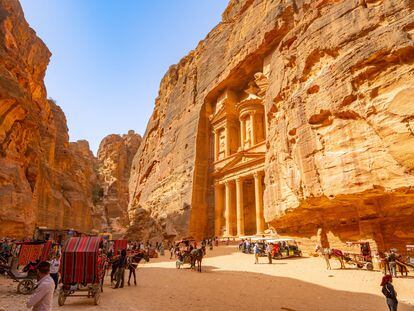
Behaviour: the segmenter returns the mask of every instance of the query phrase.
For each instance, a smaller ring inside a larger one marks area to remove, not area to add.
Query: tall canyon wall
[[[267,77],[268,87],[264,97],[266,136],[264,215],[267,226],[276,228],[279,233],[309,238],[322,234],[333,242],[371,238],[381,248],[397,245],[401,247],[414,239],[413,221],[414,209],[413,174],[414,152],[413,135],[414,45],[414,2],[410,0],[339,0],[335,1],[291,0],[234,0],[229,3],[221,21],[195,49],[169,70],[161,82],[159,94],[142,143],[132,165],[129,212],[131,221],[130,235],[141,238],[181,236],[190,234],[200,238],[214,233],[214,202],[210,199],[213,185],[209,176],[209,160],[211,149],[209,116],[211,103],[227,89],[242,91],[257,74]]]
[[[28,236],[32,234],[35,226],[47,226],[52,228],[64,226],[82,231],[90,231],[92,227],[91,211],[93,202],[86,194],[92,183],[94,174],[91,170],[80,166],[84,164],[83,158],[91,155],[84,150],[87,145],[83,142],[69,144],[65,116],[59,107],[52,101],[46,99],[46,91],[43,80],[51,53],[25,21],[20,4],[16,1],[0,1],[0,153],[0,216],[1,222],[0,235]]]
[[[122,225],[128,222],[125,218],[127,207],[127,188],[130,168],[133,156],[140,142],[140,137],[131,131],[128,135],[121,136],[111,135],[102,142],[98,160],[91,152],[87,141],[69,142],[68,130],[65,115],[53,100],[48,100],[43,80],[51,53],[25,20],[21,6],[17,0],[0,0],[0,235],[17,237],[32,236],[35,226],[53,229],[73,229],[83,232],[89,232],[93,230],[112,229],[111,218],[123,216]],[[115,205],[107,204],[113,200],[119,200]]]
[[[128,185],[133,157],[134,157],[138,149],[142,139],[140,135],[131,130],[126,134],[121,136],[115,134],[109,135],[102,140],[97,154],[98,166],[99,192],[95,201],[95,205],[102,215],[100,227],[112,232],[114,238],[123,237],[126,233],[126,229],[129,224],[129,220],[127,211],[129,199]]]

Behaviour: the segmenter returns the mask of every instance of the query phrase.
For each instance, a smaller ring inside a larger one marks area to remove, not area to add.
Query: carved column
[[[251,129],[251,136],[252,134],[251,140],[251,144],[252,146],[256,145],[256,137],[255,120],[255,114],[253,111],[250,115]]]
[[[245,139],[245,135],[246,129],[245,120],[241,118],[240,121],[240,128],[241,144],[240,144],[242,151],[244,148]]]
[[[243,180],[240,176],[236,180],[236,203],[237,223],[237,235],[240,236],[244,235],[244,219],[243,198]]]
[[[226,181],[225,184],[225,192],[226,198],[225,202],[226,206],[225,212],[226,228],[226,235],[229,236],[231,235],[231,204],[231,186],[229,181]]]
[[[262,174],[258,172],[255,172],[254,175],[255,189],[256,221],[257,234],[263,234],[264,232],[264,221],[263,200],[263,193],[262,178]]]
[[[215,236],[220,236],[221,234],[221,229],[222,225],[221,222],[221,218],[223,207],[223,194],[222,187],[223,186],[216,182],[215,187]]]
[[[226,124],[225,127],[226,142],[225,151],[225,157],[231,156],[230,155],[230,129],[228,124]]]

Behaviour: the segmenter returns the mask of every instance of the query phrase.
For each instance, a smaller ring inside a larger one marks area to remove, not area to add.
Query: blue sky
[[[47,72],[45,80],[48,96],[56,100],[66,114],[71,141],[87,138],[95,154],[102,138],[111,133],[123,134],[132,129],[143,136],[149,117],[152,112],[160,81],[170,65],[176,63],[199,43],[220,20],[228,0],[153,0],[149,1],[133,0],[21,0],[26,19],[53,54]]]

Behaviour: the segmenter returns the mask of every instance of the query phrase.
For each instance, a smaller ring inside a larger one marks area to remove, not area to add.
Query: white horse
[[[321,247],[323,246],[317,245],[315,251],[316,252],[321,254],[325,260],[326,261],[327,269],[330,270],[331,270],[330,260],[331,256],[336,258],[340,262],[341,268],[342,269],[346,268],[345,267],[342,251],[335,249],[325,248]]]

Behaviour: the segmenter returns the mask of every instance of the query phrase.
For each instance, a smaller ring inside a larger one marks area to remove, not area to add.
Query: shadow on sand
[[[378,287],[378,295],[337,290],[285,277],[271,276],[258,273],[233,271],[225,271],[213,266],[203,266],[203,272],[199,273],[189,269],[146,267],[138,272],[138,286],[133,286],[118,290],[113,290],[109,287],[107,279],[100,307],[101,310],[215,310],[238,310],[268,310],[303,311],[323,310],[332,311],[353,310],[357,311],[382,310],[387,310],[385,300],[380,293],[380,287]],[[92,301],[85,299],[67,299],[67,305],[61,310],[89,310],[94,308]],[[399,311],[414,310],[413,306],[399,302]]]

